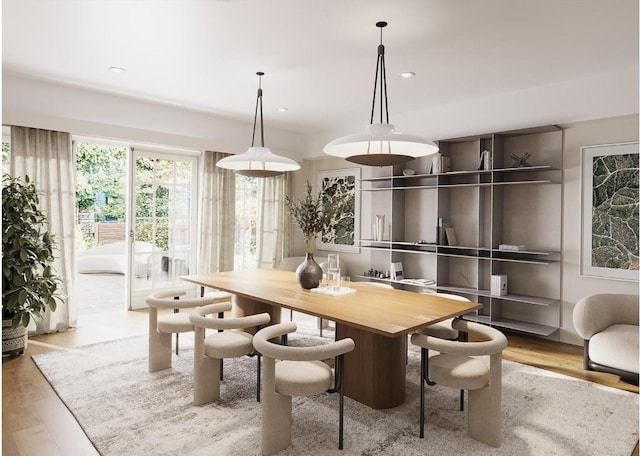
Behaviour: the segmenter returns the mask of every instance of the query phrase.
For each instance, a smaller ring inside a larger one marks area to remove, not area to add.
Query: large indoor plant
[[[302,200],[288,196],[285,197],[285,204],[291,216],[302,232],[304,239],[306,251],[306,256],[305,261],[296,269],[296,276],[301,286],[306,289],[316,288],[322,278],[322,270],[318,264],[314,261],[313,256],[315,241],[317,235],[328,227],[336,214],[336,208],[341,206],[334,201],[328,201],[321,189],[314,198],[311,186],[307,180],[305,188],[305,196]]]
[[[39,207],[39,193],[27,175],[23,180],[3,174],[2,203],[2,308],[3,330],[3,353],[22,353],[26,342],[26,329],[31,319],[41,318],[46,309],[56,310],[57,302],[63,297],[60,292],[61,281],[53,268],[54,252],[56,245],[54,237],[48,230],[47,218]]]

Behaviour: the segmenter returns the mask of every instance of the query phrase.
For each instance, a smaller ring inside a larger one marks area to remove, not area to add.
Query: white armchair
[[[576,331],[584,340],[584,370],[593,370],[611,373],[618,375],[625,380],[637,385],[639,377],[639,299],[638,295],[614,294],[596,294],[579,299],[573,311],[573,320]]]

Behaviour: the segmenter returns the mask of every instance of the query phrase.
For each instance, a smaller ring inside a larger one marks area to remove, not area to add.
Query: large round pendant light
[[[259,79],[259,85],[254,116],[253,134],[251,147],[245,153],[228,156],[218,161],[215,166],[227,169],[230,169],[237,173],[245,176],[262,178],[275,176],[283,173],[287,171],[294,171],[300,169],[300,165],[295,161],[289,158],[277,155],[271,152],[269,148],[264,147],[264,134],[263,121],[262,98],[261,77],[265,74],[262,72],[257,72]],[[257,120],[258,112],[258,108],[260,116],[261,147],[254,146]]]
[[[364,132],[337,138],[326,145],[323,150],[326,154],[342,158],[354,163],[371,166],[382,166],[397,165],[405,163],[416,158],[436,153],[439,149],[437,145],[429,139],[415,135],[399,133],[389,121],[386,80],[385,50],[382,40],[382,29],[388,24],[384,22],[377,22],[376,26],[380,28],[380,42],[378,50],[370,123],[366,128]],[[379,123],[374,123],[374,117],[378,80],[380,80],[380,118]]]

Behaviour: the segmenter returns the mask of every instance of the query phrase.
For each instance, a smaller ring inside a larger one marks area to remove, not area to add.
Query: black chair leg
[[[343,448],[343,438],[344,416],[344,399],[343,368],[342,364],[344,359],[343,356],[340,356],[339,362],[340,364],[339,380],[339,443],[338,447],[341,451]]]
[[[223,378],[224,360],[222,359],[220,359],[220,379],[222,382]]]
[[[258,353],[256,353],[257,359],[257,402],[261,402],[261,395],[260,397],[261,391],[261,355]]]
[[[460,411],[464,411],[464,399],[465,395],[464,390],[460,390]]]
[[[420,438],[424,438],[424,403],[425,381],[427,380],[427,376],[425,375],[426,363],[425,361],[427,357],[426,349],[421,348],[421,367],[420,374],[421,372],[420,385]]]

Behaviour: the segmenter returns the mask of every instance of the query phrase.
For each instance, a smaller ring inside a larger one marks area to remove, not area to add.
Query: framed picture
[[[316,248],[326,250],[332,250],[358,253],[360,249],[356,242],[356,233],[359,233],[359,218],[360,196],[359,191],[360,168],[323,171],[318,173],[318,187],[324,191],[324,196],[330,204],[334,201],[339,201],[343,207],[339,208],[339,217],[332,221],[325,231],[320,233],[316,241]],[[339,195],[346,195],[346,198],[335,198]]]
[[[621,280],[638,281],[638,269],[639,249],[638,245],[639,211],[639,151],[638,142],[581,147],[581,236],[580,275]]]

